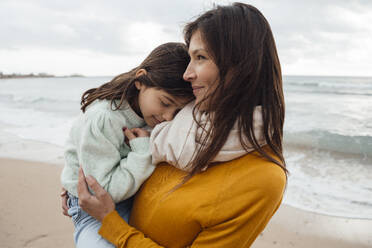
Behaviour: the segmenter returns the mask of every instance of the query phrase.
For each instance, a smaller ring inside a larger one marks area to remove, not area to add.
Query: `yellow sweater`
[[[104,218],[99,234],[118,247],[139,247],[143,248],[152,247],[222,247],[226,248],[235,247],[249,247],[264,228],[281,203],[286,181],[285,173],[279,166],[264,159],[254,152],[232,161],[217,164],[209,168],[204,172],[196,175],[175,191],[171,191],[186,173],[164,163],[158,165],[151,177],[143,184],[135,199],[129,225],[114,211],[109,214]]]

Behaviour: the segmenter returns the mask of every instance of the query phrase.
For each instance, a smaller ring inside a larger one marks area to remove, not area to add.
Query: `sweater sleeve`
[[[150,248],[163,247],[145,236],[143,233],[132,227],[123,220],[117,212],[116,210],[110,213],[103,219],[101,228],[98,233],[104,238],[116,246],[116,247],[121,248],[127,247],[128,248],[133,247]]]
[[[262,198],[253,203],[250,208],[235,217],[209,227],[203,229],[192,243],[190,247],[199,248],[219,247],[223,248],[228,247],[250,247],[251,245],[262,231],[272,216],[280,205],[281,200],[275,204],[273,204],[272,199],[266,198],[267,199]],[[102,225],[98,233],[104,238],[119,248],[124,248],[139,247],[148,248],[163,247],[144,235],[143,233],[127,224],[119,215],[116,211],[113,211],[104,218]]]
[[[81,130],[80,142],[78,148],[79,162],[83,167],[86,174],[94,176],[104,189],[109,192],[115,202],[119,202],[132,196],[153,171],[154,167],[151,162],[151,154],[149,148],[149,137],[143,137],[131,140],[130,144],[132,149],[128,154],[126,158],[121,159],[120,149],[124,142],[124,135],[121,128],[126,125],[125,120],[114,115],[113,112],[98,113],[85,123]]]

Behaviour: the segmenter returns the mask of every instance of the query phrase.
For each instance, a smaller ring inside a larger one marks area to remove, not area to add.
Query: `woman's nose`
[[[192,82],[196,77],[196,74],[190,65],[191,64],[189,64],[185,71],[183,75],[183,79],[186,81]]]

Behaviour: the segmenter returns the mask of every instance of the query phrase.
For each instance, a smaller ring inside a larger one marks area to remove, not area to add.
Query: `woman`
[[[99,234],[118,247],[249,247],[264,228],[281,203],[286,181],[285,162],[282,153],[282,140],[284,117],[284,103],[280,65],[273,36],[269,24],[261,13],[251,5],[236,3],[228,6],[219,6],[205,13],[185,27],[185,39],[191,59],[183,78],[191,83],[196,100],[193,116],[201,131],[195,138],[199,145],[190,164],[191,171],[187,172],[181,171],[165,163],[159,164],[152,175],[143,185],[135,198],[129,226],[118,214],[110,197],[91,176],[85,177],[80,169],[78,192],[82,209],[103,223]],[[255,151],[228,162],[210,163],[226,142],[234,125],[239,127],[239,137],[242,147],[253,145]],[[266,146],[260,146],[253,127],[253,112],[257,106],[261,106],[263,125],[262,131]],[[203,113],[209,121],[210,125],[206,125],[197,118],[198,113]],[[94,191],[95,195],[90,194],[87,185]]]

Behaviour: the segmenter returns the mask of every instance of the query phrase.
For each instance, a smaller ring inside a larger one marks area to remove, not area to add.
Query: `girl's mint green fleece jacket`
[[[143,127],[145,124],[144,120],[136,114],[126,101],[119,109],[115,111],[111,109],[111,102],[106,100],[98,100],[90,104],[83,115],[82,113],[73,123],[66,143],[65,158],[65,165],[61,175],[62,186],[72,195],[77,196],[77,187],[79,166],[81,165],[86,175],[93,175],[104,189],[109,192],[113,199],[116,203],[126,199],[135,194],[141,185],[151,174],[155,168],[151,161],[151,153],[149,147],[149,137],[143,137],[132,139],[129,143],[129,147],[124,141],[124,134],[122,130],[123,127],[132,128],[139,127]]]

